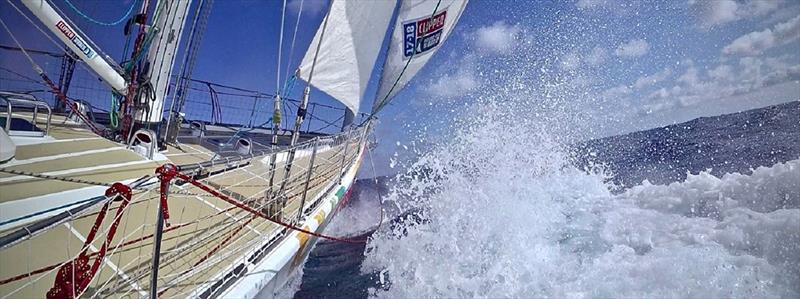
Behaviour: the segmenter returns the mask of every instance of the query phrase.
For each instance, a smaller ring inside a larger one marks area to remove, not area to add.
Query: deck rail
[[[49,133],[52,117],[52,111],[48,104],[33,97],[35,96],[24,94],[0,91],[0,98],[6,103],[6,116],[4,129],[8,135],[44,137]],[[19,131],[15,130],[12,134],[11,125],[13,116],[13,112],[15,104],[29,106],[33,108],[33,111],[30,123],[35,127],[36,127],[39,110],[39,108],[44,108],[47,112],[47,117],[45,130],[41,132],[32,131],[32,133],[27,133],[27,131]]]
[[[289,238],[291,230],[215,199],[186,181],[172,180],[168,186],[169,208],[174,214],[167,225],[158,225],[156,214],[161,213],[159,180],[155,175],[131,183],[133,195],[125,213],[120,213],[121,230],[114,242],[108,241],[109,250],[100,266],[100,271],[87,288],[79,291],[90,297],[146,295],[148,289],[156,288],[165,297],[181,297],[185,296],[218,297],[236,281],[250,274],[253,265],[269,257],[271,250]],[[316,137],[287,148],[258,151],[246,155],[220,156],[210,160],[176,167],[180,173],[253,210],[294,227],[305,227],[310,222],[319,223],[319,211],[335,212],[323,200],[333,195],[342,199],[342,177],[356,167],[369,130],[369,125],[351,128],[336,135]],[[37,242],[69,239],[86,232],[86,228],[102,212],[100,206],[111,203],[114,199],[99,197],[51,217],[18,227],[0,237],[0,258],[22,260],[26,254],[46,253],[48,249],[33,247]],[[51,287],[56,273],[81,256],[69,248],[66,261],[53,261],[42,257],[28,259],[29,265],[18,270],[0,271],[0,297],[40,294]],[[270,174],[266,166],[270,160],[295,164],[291,168],[277,167]],[[150,282],[151,262],[160,258],[158,281]],[[161,229],[161,248],[155,251],[156,235],[155,229]],[[104,235],[111,236],[108,228],[101,228],[95,240],[103,240]],[[273,175],[277,178],[271,185],[266,183],[268,175]],[[87,252],[90,260],[97,257],[97,253]],[[131,256],[131,252],[144,250],[140,255]],[[85,246],[101,247],[97,242]]]

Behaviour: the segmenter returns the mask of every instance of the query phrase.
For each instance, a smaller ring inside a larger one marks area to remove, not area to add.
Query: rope
[[[84,115],[78,108],[77,104],[74,102],[69,100],[53,82],[49,78],[44,71],[33,59],[27,51],[22,46],[5,22],[0,17],[0,23],[4,28],[15,43],[21,50],[34,69],[45,83],[53,90],[59,100],[66,106],[70,107],[75,114],[96,134],[100,136],[105,136],[105,132],[101,130]]]
[[[111,201],[108,201],[104,204],[84,242],[82,249],[77,257],[63,265],[57,272],[53,287],[47,293],[47,298],[75,298],[80,296],[86,289],[98,271],[101,263],[105,256],[109,246],[115,235],[119,224],[125,211],[129,205],[132,195],[131,188],[120,183],[116,183],[106,191],[106,196],[110,198],[121,199],[122,202],[117,209],[116,215],[109,228],[104,242],[93,262],[90,267],[87,252],[104,220],[110,205]]]
[[[361,244],[366,243],[367,240],[358,240],[339,238],[318,233],[294,226],[268,216],[222,193],[203,183],[196,180],[191,177],[181,173],[173,166],[171,167],[162,167],[164,170],[169,172],[164,175],[167,179],[170,176],[176,177],[191,184],[200,189],[226,202],[250,213],[280,226],[316,237],[333,241],[346,243]]]
[[[112,91],[111,98],[111,102],[108,114],[110,119],[110,124],[112,128],[117,128],[119,125],[119,103],[118,96],[114,93]]]
[[[287,65],[285,75],[285,77],[289,78],[289,65],[291,64],[294,50],[297,33],[299,27],[299,23],[302,15],[304,0],[301,0],[295,24],[295,27],[293,31],[292,38],[289,55],[287,59]],[[292,76],[295,77],[296,79],[296,76]]]
[[[0,280],[0,285],[2,285],[23,279],[28,277],[46,272],[65,264],[63,261],[59,263],[53,264],[30,272],[5,279]],[[116,245],[114,251],[121,248],[124,249],[136,243],[144,241],[153,238],[154,234],[149,234],[149,235],[138,238]],[[171,231],[191,225],[196,224],[198,220],[194,221],[188,222],[172,226],[168,228],[164,229],[163,233],[171,232]],[[230,207],[230,208],[223,210],[211,215],[204,217],[200,219],[208,219],[229,212],[236,207]],[[99,254],[99,252],[89,253],[88,257],[93,257]]]
[[[282,54],[283,41],[284,31],[285,18],[286,6],[287,1],[283,0],[283,6],[281,16],[281,22],[279,39],[278,50],[277,60],[276,77],[276,86],[277,90],[276,94],[281,94],[281,87],[280,70]]]
[[[297,79],[296,75],[291,75],[293,76],[288,77],[285,85],[283,91],[282,99],[287,98],[289,94],[294,87]]]
[[[84,13],[80,10],[69,0],[64,0],[72,10],[73,10],[79,15],[85,19],[89,21],[98,25],[107,26],[114,26],[119,24],[123,22],[128,19],[134,8],[139,1],[139,0],[133,1],[125,14],[117,20],[112,22],[105,22],[99,21],[91,17]]]
[[[139,74],[136,66],[141,58],[147,53],[152,40],[156,36],[155,31],[158,28],[152,25],[146,33],[147,28],[145,24],[147,19],[148,14],[146,9],[149,5],[149,0],[145,0],[142,11],[142,24],[139,25],[139,31],[135,40],[133,48],[132,57],[130,61],[123,65],[123,68],[130,79],[126,96],[122,104],[121,111],[123,115],[123,121],[121,134],[126,141],[132,137],[133,132],[132,128],[133,124],[132,106],[134,105],[134,97],[137,92],[137,88],[136,84],[139,80]],[[153,20],[157,20],[157,17],[163,9],[164,1],[158,1],[158,5],[155,11]]]
[[[43,179],[52,180],[90,185],[99,186],[110,187],[112,184],[100,182],[81,179],[62,177],[23,171],[9,169],[7,168],[0,168],[0,172],[11,174],[27,176]]]
[[[110,187],[114,184],[75,178],[62,177],[37,173],[16,170],[5,168],[0,168],[0,172],[10,174],[28,176],[37,178],[41,179],[61,181],[65,182],[83,184],[95,186]],[[177,194],[195,196],[199,196],[198,194],[192,193],[185,191],[170,191],[169,194]],[[139,190],[148,190],[147,188],[141,187],[135,187],[132,189]],[[4,225],[7,223],[0,223],[0,226]],[[34,214],[27,216],[35,216]],[[8,221],[13,223],[13,220]]]
[[[63,42],[57,41],[41,27],[40,27],[38,23],[34,21],[26,14],[11,0],[7,0],[7,3],[12,6],[15,10],[43,35],[54,44],[56,48],[65,52],[69,49]],[[21,46],[18,47],[22,50]],[[88,70],[85,66],[83,67]]]
[[[221,123],[221,107],[219,103],[218,95],[216,91],[211,84],[207,84],[210,96],[211,104],[211,112],[212,124]]]

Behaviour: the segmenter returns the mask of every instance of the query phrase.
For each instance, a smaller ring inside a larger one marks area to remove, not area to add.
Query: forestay
[[[319,49],[311,85],[324,92],[341,102],[354,112],[358,112],[359,105],[383,42],[396,2],[395,0],[355,1],[334,0],[326,18],[330,18],[323,36],[323,25],[319,28],[304,57],[300,67],[300,78],[308,82],[318,45]]]
[[[373,108],[373,112],[379,110],[385,103],[399,92],[416,74],[428,61],[449,36],[467,4],[468,0],[404,0],[401,5],[394,28],[376,99]]]

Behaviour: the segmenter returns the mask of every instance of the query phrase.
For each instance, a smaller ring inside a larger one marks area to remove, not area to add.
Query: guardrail
[[[10,136],[26,136],[43,137],[48,135],[52,118],[52,111],[47,103],[37,99],[31,95],[8,92],[0,92],[0,97],[6,104],[6,117],[4,129],[8,134]],[[14,130],[12,134],[11,125],[13,114],[14,104],[27,105],[31,106],[33,109],[32,117],[30,122],[35,127],[37,123],[37,119],[40,107],[44,108],[47,112],[47,118],[45,130],[40,133],[32,130],[30,134],[25,131]]]

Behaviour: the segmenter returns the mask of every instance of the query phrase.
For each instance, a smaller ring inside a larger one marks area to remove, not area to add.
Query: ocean
[[[349,204],[338,214],[326,232],[340,236],[372,236],[367,245],[337,243],[322,240],[316,245],[302,271],[280,296],[299,298],[521,297],[600,298],[619,297],[671,297],[716,298],[722,297],[793,298],[800,297],[800,101],[726,115],[700,118],[680,124],[562,146],[533,124],[507,124],[499,135],[496,127],[464,129],[453,140],[421,155],[398,176],[358,180]]]

